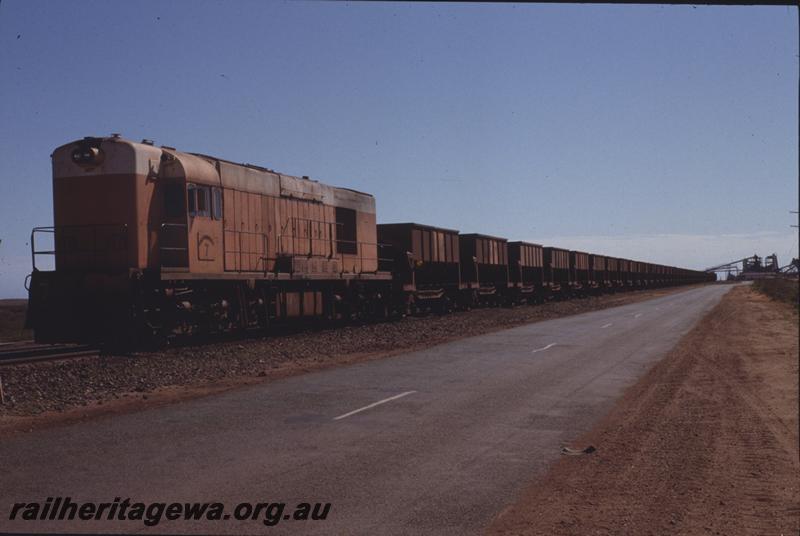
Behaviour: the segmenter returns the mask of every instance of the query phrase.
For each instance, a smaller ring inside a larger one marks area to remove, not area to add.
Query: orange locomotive
[[[273,320],[294,317],[346,317],[387,314],[392,273],[379,270],[374,196],[263,168],[153,145],[147,139],[138,144],[115,136],[84,139],[61,146],[52,154],[53,172],[54,227],[33,229],[31,245],[34,267],[29,283],[29,326],[34,327],[36,339],[43,342],[110,339],[123,341],[145,337],[163,338],[176,333],[210,332],[267,325]],[[55,271],[37,270],[42,254],[55,256]],[[41,247],[50,234],[54,247]]]

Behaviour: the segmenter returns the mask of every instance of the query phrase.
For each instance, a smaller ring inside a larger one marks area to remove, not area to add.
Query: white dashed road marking
[[[530,353],[535,353],[546,350],[556,345],[556,343],[552,343],[542,348],[536,349],[535,349]]]
[[[601,325],[601,329],[604,329],[612,326],[614,324],[612,323],[608,323],[606,324],[602,326]]]
[[[363,407],[355,410],[336,417],[332,420],[339,420],[353,415],[372,408],[385,403],[391,401],[404,397],[411,394],[416,393],[416,391],[408,391],[399,394],[373,403]]]

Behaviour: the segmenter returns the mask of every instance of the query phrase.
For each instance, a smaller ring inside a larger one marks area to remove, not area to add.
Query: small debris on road
[[[562,455],[579,455],[590,454],[596,451],[596,447],[590,445],[583,449],[576,449],[568,447],[562,447],[561,452]]]

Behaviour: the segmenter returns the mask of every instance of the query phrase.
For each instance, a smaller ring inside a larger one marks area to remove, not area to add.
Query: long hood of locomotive
[[[63,179],[91,176],[102,176],[112,180],[114,176],[135,176],[138,180],[151,182],[160,179],[179,179],[194,183],[230,188],[234,190],[278,197],[288,197],[357,210],[364,213],[375,214],[375,201],[372,195],[345,188],[331,186],[317,181],[285,174],[257,166],[235,163],[214,157],[183,152],[167,147],[158,147],[114,137],[102,138],[86,138],[62,145],[53,152],[52,157],[54,183]],[[96,148],[96,158],[83,160],[75,157]]]

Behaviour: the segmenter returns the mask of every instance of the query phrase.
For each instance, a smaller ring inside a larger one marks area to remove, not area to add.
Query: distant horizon
[[[188,12],[182,4],[141,1],[134,4],[85,3],[80,11],[65,3],[7,1],[0,3],[0,82],[3,178],[0,182],[0,298],[25,298],[23,282],[31,268],[29,236],[32,227],[52,225],[50,154],[55,147],[85,136],[108,136],[114,131],[131,140],[153,139],[156,144],[262,166],[375,195],[379,223],[409,221],[698,270],[748,256],[777,254],[782,266],[798,255],[797,211],[798,195],[798,80],[797,11],[785,6],[731,6],[476,4],[194,2]],[[197,28],[216,28],[198,39]]]

